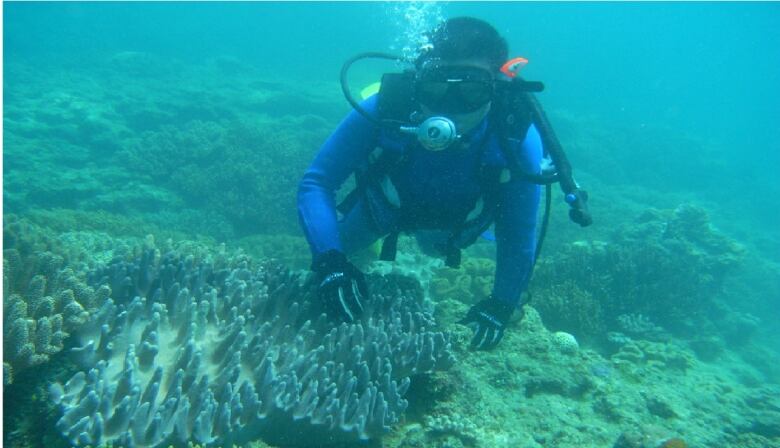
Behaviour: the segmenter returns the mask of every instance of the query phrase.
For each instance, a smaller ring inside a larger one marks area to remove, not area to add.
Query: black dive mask
[[[438,113],[462,114],[477,111],[493,99],[494,91],[494,79],[491,73],[484,69],[468,66],[435,66],[422,69],[415,77],[414,90],[415,100],[419,103]]]
[[[359,54],[347,60],[342,67],[340,75],[341,88],[346,99],[359,114],[377,126],[407,134],[415,135],[421,145],[430,150],[436,151],[445,149],[460,138],[454,122],[446,116],[472,113],[487,105],[492,99],[506,96],[502,92],[509,90],[521,92],[542,91],[543,85],[538,82],[528,82],[518,79],[507,82],[496,81],[493,73],[486,69],[467,65],[442,65],[436,61],[427,61],[417,71],[407,70],[401,73],[387,73],[383,75],[377,102],[378,116],[367,111],[352,97],[347,80],[348,71],[354,62],[362,59],[373,58],[412,63],[413,61],[389,54],[372,52]],[[421,122],[422,114],[417,113],[422,104],[434,114]]]

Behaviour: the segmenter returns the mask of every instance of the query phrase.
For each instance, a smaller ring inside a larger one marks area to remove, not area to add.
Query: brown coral
[[[11,371],[16,375],[25,369],[48,361],[50,356],[62,350],[64,340],[73,330],[86,322],[90,311],[95,309],[111,292],[105,287],[94,289],[86,285],[83,275],[66,266],[66,258],[45,249],[61,250],[62,246],[55,243],[54,239],[28,222],[11,217],[4,227],[4,281],[3,323],[4,327],[4,377],[7,382],[12,380]]]
[[[446,267],[437,270],[435,276],[431,282],[433,298],[440,298],[453,297],[469,303],[476,302],[490,295],[492,289],[495,266],[495,262],[486,258],[470,257],[465,259],[459,269],[454,269]]]
[[[531,289],[534,302],[549,323],[557,322],[569,326],[561,329],[597,336],[610,328],[619,328],[618,317],[627,314],[641,314],[663,329],[681,334],[689,332],[692,319],[700,322],[717,309],[713,304],[727,275],[740,263],[743,251],[740,246],[712,227],[704,209],[695,205],[685,204],[673,210],[650,210],[640,215],[633,225],[621,227],[609,242],[577,242],[561,250],[554,259],[543,259],[537,266]]]

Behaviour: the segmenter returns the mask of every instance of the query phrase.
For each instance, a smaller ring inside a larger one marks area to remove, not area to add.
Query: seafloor
[[[550,234],[533,279],[523,321],[512,324],[499,348],[489,353],[468,351],[469,329],[458,324],[470,305],[490,293],[493,245],[485,240],[468,250],[458,271],[420,253],[413,240],[404,238],[396,264],[374,261],[370,251],[356,260],[369,272],[410,276],[434,305],[435,330],[447,332],[455,362],[450,368],[412,375],[405,415],[388,432],[357,445],[397,447],[780,447],[780,364],[777,315],[780,304],[780,240],[766,225],[733,216],[736,196],[717,184],[726,174],[713,143],[668,128],[644,129],[644,134],[562,110],[550,110],[551,117],[578,170],[578,180],[589,189],[595,224],[586,230],[569,223],[556,190]],[[308,249],[298,229],[294,202],[298,180],[323,140],[348,110],[336,83],[281,79],[226,58],[195,66],[160,60],[149,54],[119,53],[97,65],[43,66],[7,63],[4,68],[4,414],[3,443],[10,447],[52,447],[72,444],[56,429],[63,410],[50,399],[50,384],[67,381],[80,368],[71,354],[86,323],[106,299],[90,274],[119,256],[129,260],[138,248],[186,247],[186,253],[226,254],[258,261],[268,259],[294,271],[308,268]],[[325,446],[324,439],[293,438],[283,442],[248,441],[251,446]],[[695,148],[672,169],[659,148]]]

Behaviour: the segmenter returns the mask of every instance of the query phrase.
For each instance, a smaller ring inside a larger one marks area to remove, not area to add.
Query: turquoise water
[[[780,184],[775,173],[780,164],[780,5],[776,3],[382,3],[378,2],[212,3],[4,3],[3,125],[4,301],[4,374],[14,373],[4,392],[4,442],[10,446],[68,445],[55,426],[60,411],[46,397],[49,383],[66,381],[76,370],[69,349],[79,344],[79,322],[66,322],[62,344],[46,343],[46,358],[22,362],[9,312],[12,295],[26,303],[30,334],[40,334],[39,296],[54,296],[74,285],[60,280],[41,254],[53,253],[85,283],[87,271],[121,253],[117,245],[167,247],[187,240],[213,254],[223,245],[258,259],[271,257],[290,269],[307,269],[309,253],[296,221],[296,185],[318,148],[349,109],[337,80],[344,60],[363,50],[413,54],[425,31],[444,18],[467,15],[485,19],[509,40],[511,55],[530,59],[523,76],[546,83],[539,97],[574,165],[577,178],[590,193],[595,225],[585,230],[569,223],[557,194],[550,233],[531,288],[531,302],[546,327],[514,323],[500,349],[487,355],[466,351],[457,321],[492,281],[492,244],[483,241],[468,252],[462,271],[449,271],[409,247],[395,269],[417,278],[437,307],[438,328],[451,333],[460,368],[411,385],[407,415],[382,437],[385,446],[658,446],[675,436],[692,446],[780,446],[780,383],[777,313],[780,308]],[[397,66],[367,62],[354,70],[352,84],[355,92]],[[571,332],[580,342],[576,354],[557,350],[555,331]],[[32,286],[36,274],[50,279],[37,297]],[[322,442],[303,437],[286,441],[303,446],[320,446]],[[30,429],[42,421],[43,435]]]

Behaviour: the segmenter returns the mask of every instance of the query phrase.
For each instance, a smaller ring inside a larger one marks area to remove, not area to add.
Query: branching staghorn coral
[[[288,270],[267,262],[253,266],[250,259],[239,257],[225,261],[170,252],[163,256],[152,248],[131,259],[120,259],[90,273],[92,284],[110,284],[112,295],[78,335],[84,344],[73,352],[85,368],[64,384],[52,385],[52,395],[63,411],[56,426],[74,446],[110,443],[126,446],[150,447],[185,443],[222,444],[241,443],[261,437],[272,443],[289,444],[296,440],[321,440],[324,445],[378,437],[398,421],[408,404],[404,398],[411,375],[442,369],[453,363],[447,336],[433,330],[434,323],[417,283],[408,278],[371,277],[372,295],[361,323],[333,326],[315,305],[309,284]]]

